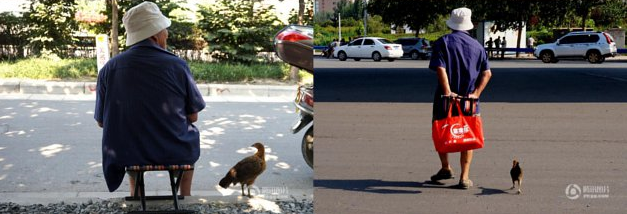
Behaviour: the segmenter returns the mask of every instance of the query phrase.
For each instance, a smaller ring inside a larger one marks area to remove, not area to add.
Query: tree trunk
[[[298,20],[298,25],[303,25],[303,16],[305,7],[305,3],[304,0],[299,0]],[[290,76],[291,80],[295,82],[299,82],[300,80],[299,75],[298,75],[300,70],[299,68],[294,66],[290,66]]]
[[[524,27],[522,21],[519,21],[517,41],[517,46],[516,44],[517,49],[516,54],[516,58],[518,58],[520,54],[519,50],[520,48],[520,44],[522,35],[522,31]]]
[[[589,9],[585,9],[582,15],[582,31],[584,31],[585,33],[586,29],[586,22],[588,18],[589,13]]]
[[[303,0],[299,0],[299,4],[298,17],[298,23],[299,25],[303,25],[303,19],[305,7],[305,1]]]
[[[118,22],[118,6],[116,0],[111,0],[112,12],[112,17],[111,24],[112,22],[111,36],[110,34],[111,40],[111,57],[118,55],[119,51],[118,30],[119,23]]]

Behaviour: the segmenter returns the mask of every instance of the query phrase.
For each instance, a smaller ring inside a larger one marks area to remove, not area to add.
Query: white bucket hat
[[[158,33],[171,25],[171,21],[166,17],[162,13],[155,3],[146,1],[128,10],[124,15],[122,20],[125,27],[127,36],[126,41],[126,45],[129,46],[148,38]]]
[[[450,17],[446,22],[447,26],[452,29],[455,30],[462,30],[464,31],[469,30],[474,28],[474,26],[471,20],[471,15],[472,13],[470,9],[464,7],[462,8],[458,8],[453,10]]]

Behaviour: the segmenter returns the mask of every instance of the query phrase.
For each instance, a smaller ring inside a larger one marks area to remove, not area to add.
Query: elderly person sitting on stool
[[[169,26],[172,22],[163,15],[157,5],[151,2],[143,2],[124,13],[123,21],[127,35],[126,45],[130,47],[124,52],[108,61],[99,72],[97,86],[97,95],[94,118],[103,129],[102,144],[104,175],[109,191],[114,192],[123,181],[126,166],[141,165],[160,165],[181,164],[192,165],[198,160],[200,153],[199,131],[193,124],[198,119],[198,113],[205,107],[205,103],[193,79],[186,62],[166,50]],[[191,195],[191,186],[193,171],[186,171],[181,179],[180,195]],[[134,175],[129,174],[132,194],[134,189]]]

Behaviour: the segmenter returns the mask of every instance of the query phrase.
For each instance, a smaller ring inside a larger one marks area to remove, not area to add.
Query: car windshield
[[[390,41],[386,39],[376,39],[383,44],[395,44]]]

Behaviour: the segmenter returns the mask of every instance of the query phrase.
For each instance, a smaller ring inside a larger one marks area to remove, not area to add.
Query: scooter
[[[313,27],[309,26],[289,25],[277,33],[274,38],[274,45],[276,53],[280,59],[289,64],[295,66],[313,74]],[[298,87],[297,93],[294,102],[300,117],[292,127],[292,133],[296,134],[313,122],[313,117],[314,113],[313,109],[314,103],[313,94],[313,85],[303,85]],[[313,169],[313,152],[314,130],[313,123],[307,130],[304,135],[301,142],[301,152],[306,163]]]
[[[322,57],[329,58],[331,58],[333,55],[334,48],[332,47],[325,47],[322,51]]]

